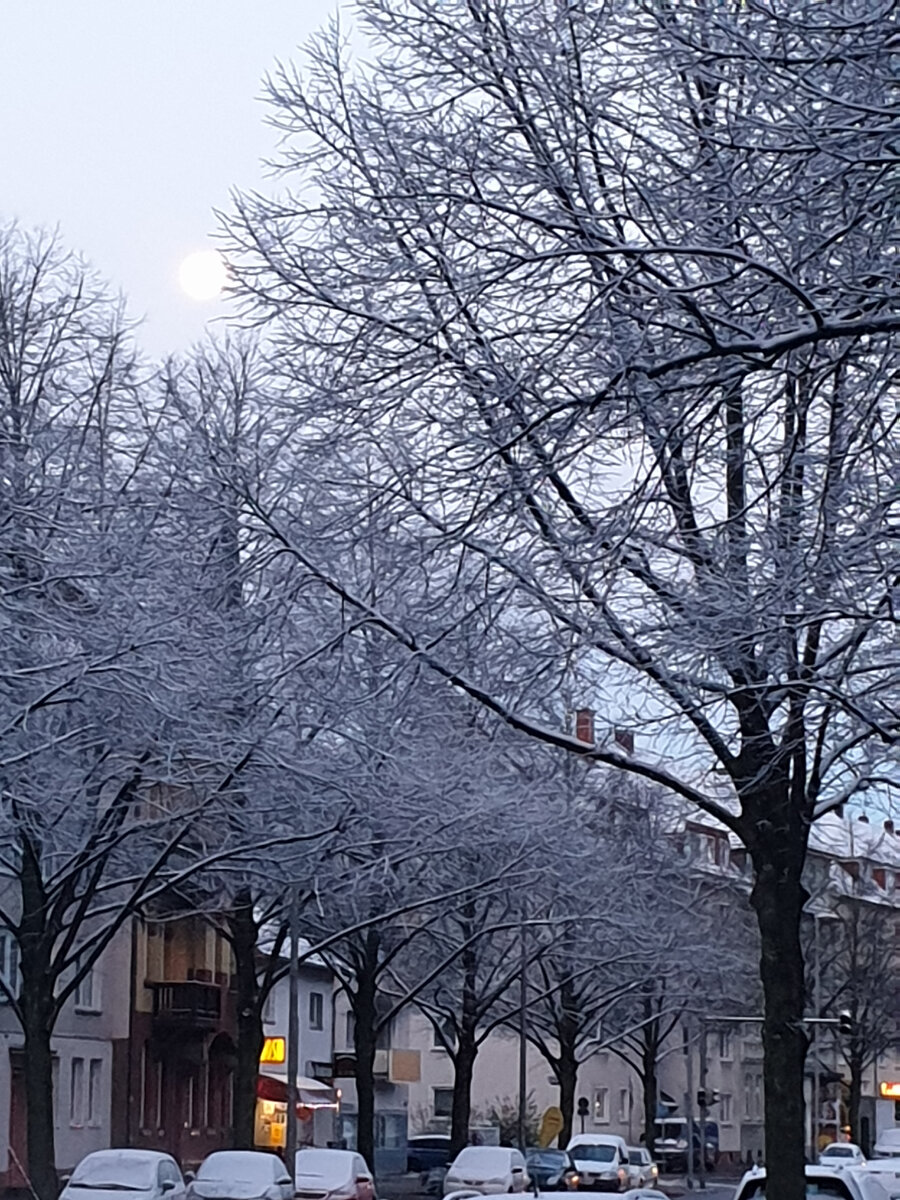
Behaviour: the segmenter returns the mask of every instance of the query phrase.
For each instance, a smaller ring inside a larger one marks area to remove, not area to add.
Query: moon
[[[228,280],[227,268],[224,260],[217,250],[208,249],[193,252],[185,257],[181,263],[178,272],[178,278],[181,289],[190,299],[200,302],[212,301],[220,297],[223,293]]]

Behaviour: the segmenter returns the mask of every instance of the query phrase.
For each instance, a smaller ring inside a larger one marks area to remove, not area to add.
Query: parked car
[[[140,1193],[142,1200],[184,1200],[186,1192],[183,1178],[177,1163],[170,1155],[158,1151],[129,1149],[106,1149],[90,1153],[76,1166],[61,1194],[60,1200],[122,1200],[123,1191]]]
[[[356,1152],[338,1149],[305,1148],[298,1151],[295,1161],[295,1195],[303,1200],[374,1200],[375,1192],[374,1179],[363,1157]]]
[[[892,1158],[874,1159],[868,1159],[863,1167],[858,1169],[878,1176],[880,1181],[890,1189],[892,1195],[900,1196],[900,1156]]]
[[[451,1139],[448,1135],[434,1134],[414,1135],[408,1139],[407,1160],[407,1171],[421,1174],[425,1174],[434,1169],[446,1169],[451,1157],[450,1152]]]
[[[864,1165],[866,1160],[860,1147],[852,1143],[831,1143],[822,1150],[819,1156],[819,1164],[825,1166],[843,1167]]]
[[[576,1190],[579,1182],[577,1170],[571,1157],[567,1151],[554,1148],[533,1148],[526,1153],[526,1167],[532,1184],[542,1191],[561,1191]]]
[[[273,1154],[257,1151],[231,1151],[215,1151],[203,1161],[187,1190],[188,1200],[293,1200],[294,1185],[282,1160]]]
[[[663,1192],[650,1188],[633,1188],[624,1193],[622,1200],[670,1200],[670,1198]]]
[[[844,1169],[808,1164],[805,1169],[807,1187],[806,1192],[807,1200],[885,1200],[889,1199],[876,1176],[854,1168]],[[764,1168],[754,1168],[744,1176],[735,1193],[734,1200],[764,1200],[766,1187],[766,1172]]]
[[[524,1191],[530,1184],[524,1157],[520,1151],[512,1148],[495,1146],[470,1146],[464,1148],[456,1157],[448,1170],[443,1183],[443,1196],[462,1190],[470,1190],[484,1195]]]
[[[615,1135],[589,1134],[578,1134],[571,1139],[567,1148],[579,1175],[579,1189],[621,1192],[626,1191],[629,1185],[628,1168],[628,1148],[623,1138]]]
[[[628,1186],[632,1189],[653,1188],[658,1179],[659,1172],[658,1167],[646,1147],[627,1147],[628,1157]]]
[[[873,1148],[874,1157],[881,1159],[895,1157],[900,1157],[900,1128],[884,1129],[879,1135]]]

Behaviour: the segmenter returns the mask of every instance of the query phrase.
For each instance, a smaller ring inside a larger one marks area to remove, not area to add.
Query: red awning
[[[297,1081],[297,1108],[337,1107],[337,1097],[333,1088],[318,1081],[300,1076]],[[287,1079],[283,1076],[260,1072],[257,1081],[257,1098],[286,1104],[288,1100]]]

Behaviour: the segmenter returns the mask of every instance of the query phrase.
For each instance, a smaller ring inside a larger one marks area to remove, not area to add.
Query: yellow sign
[[[882,1098],[900,1100],[900,1081],[882,1081],[880,1084],[880,1094]]]
[[[260,1063],[265,1064],[281,1064],[285,1062],[286,1058],[286,1041],[284,1037],[266,1037],[260,1058]]]
[[[552,1106],[547,1108],[542,1117],[538,1140],[538,1144],[542,1148],[548,1147],[561,1131],[564,1123],[561,1111],[558,1107]]]

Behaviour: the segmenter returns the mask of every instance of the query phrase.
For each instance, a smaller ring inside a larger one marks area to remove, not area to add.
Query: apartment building
[[[121,1089],[122,1046],[127,1043],[131,949],[129,931],[123,929],[62,1009],[52,1040],[54,1087],[54,1116],[57,1168],[62,1174],[70,1170],[86,1153],[109,1145],[113,1136],[112,1112],[124,1102]],[[25,1054],[22,1033],[8,1003],[0,995],[0,1189],[27,1189],[26,1169]],[[15,993],[18,986],[18,956],[15,942],[8,930],[0,930],[0,974]]]
[[[718,1097],[708,1117],[718,1125],[720,1154],[726,1161],[745,1162],[764,1155],[763,1050],[760,1027],[751,1021],[725,1021],[727,1014],[705,1011],[700,997],[689,1022],[677,1025],[664,1048],[658,1067],[661,1108],[683,1112],[690,1087],[696,1094],[701,1080],[701,1029],[703,1033],[706,1089]],[[816,922],[845,920],[847,904],[876,905],[893,927],[895,953],[884,978],[874,983],[900,998],[900,840],[891,821],[876,823],[835,813],[825,816],[814,826],[809,849],[810,928],[814,932]],[[641,1080],[613,1050],[603,1050],[590,1057],[579,1070],[578,1097],[588,1100],[584,1129],[619,1133],[634,1144],[643,1134],[643,1101]],[[430,1021],[413,1011],[406,1018],[406,1041],[420,1050],[421,1077],[407,1086],[410,1133],[449,1128],[453,1075],[452,1062],[435,1037]],[[837,1030],[822,1028],[808,1059],[806,1084],[810,1153],[818,1140],[836,1138],[847,1122],[848,1067]],[[734,890],[733,904],[743,903],[750,886],[750,867],[745,853],[729,832],[714,822],[691,815],[672,823],[671,836],[678,852],[686,854],[697,871],[728,881]],[[472,1093],[473,1123],[480,1123],[493,1108],[518,1102],[518,1039],[508,1031],[496,1031],[487,1038],[476,1061]],[[861,1126],[865,1140],[873,1142],[882,1128],[900,1124],[900,1106],[892,1097],[900,1092],[900,1005],[894,1023],[894,1040],[866,1066],[862,1081]],[[545,1060],[531,1044],[527,1048],[528,1095],[539,1113],[558,1102],[558,1088]],[[808,937],[807,955],[813,979],[816,973],[815,937]]]

